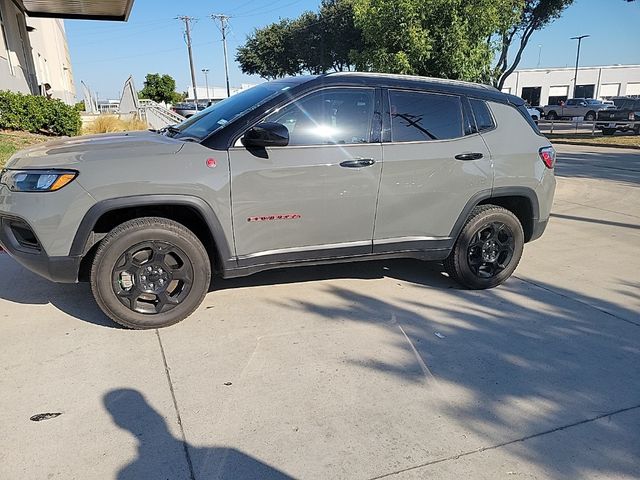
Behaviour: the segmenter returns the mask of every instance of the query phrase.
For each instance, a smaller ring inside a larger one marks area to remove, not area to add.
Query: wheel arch
[[[450,235],[454,242],[458,237],[470,213],[476,206],[490,204],[500,206],[514,213],[520,222],[523,228],[525,236],[525,242],[529,242],[533,238],[535,225],[539,218],[539,204],[537,195],[533,189],[524,186],[520,187],[497,187],[492,190],[484,190],[476,194],[468,201],[455,224]]]
[[[231,249],[223,228],[217,217],[209,205],[201,199],[197,197],[183,195],[140,195],[105,200],[98,202],[90,208],[83,218],[74,238],[69,255],[83,257],[83,263],[87,263],[102,238],[115,226],[129,220],[146,216],[158,216],[177,221],[183,224],[193,232],[202,242],[210,256],[215,267],[222,270],[233,267]],[[81,265],[80,271],[86,270],[86,265]]]

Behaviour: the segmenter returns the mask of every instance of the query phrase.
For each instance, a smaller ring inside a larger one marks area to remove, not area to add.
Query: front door
[[[270,147],[260,151],[251,151],[238,144],[230,150],[232,204],[235,244],[239,266],[243,266],[371,253],[377,194],[382,165],[382,146],[379,142],[379,116],[376,90],[371,88],[326,88],[301,97],[266,117],[262,121],[282,123],[290,132],[290,145],[285,147]]]

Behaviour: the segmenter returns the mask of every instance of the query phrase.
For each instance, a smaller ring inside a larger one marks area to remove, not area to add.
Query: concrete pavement
[[[638,478],[640,461],[640,246],[640,155],[634,151],[559,146],[558,189],[552,222],[543,238],[527,246],[517,275],[500,288],[479,292],[461,290],[434,265],[405,260],[283,270],[218,283],[193,318],[160,332],[133,332],[114,327],[97,309],[86,286],[53,285],[21,269],[5,255],[0,255],[0,438],[0,479],[274,478],[334,478],[623,479]],[[47,421],[30,422],[31,415],[49,412],[63,414]]]

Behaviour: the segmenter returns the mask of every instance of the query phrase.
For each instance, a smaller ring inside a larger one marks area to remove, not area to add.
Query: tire
[[[211,277],[211,265],[209,257],[202,243],[191,231],[181,224],[164,218],[146,217],[125,222],[112,230],[101,242],[96,252],[92,266],[90,279],[92,292],[99,307],[107,316],[120,325],[134,329],[149,329],[166,327],[182,321],[194,312],[202,302],[209,288]]]
[[[444,261],[444,267],[449,276],[463,286],[470,289],[484,289],[496,287],[508,279],[516,269],[522,255],[524,244],[524,233],[518,218],[510,211],[496,205],[482,205],[474,208],[468,218],[450,254]],[[496,234],[499,241],[491,245],[492,238],[485,237],[490,228]],[[495,263],[483,262],[495,258]],[[505,241],[506,235],[510,235],[510,241]],[[496,249],[500,250],[499,254],[494,253]],[[510,249],[506,248],[508,242]]]
[[[611,128],[604,128],[602,131],[603,135],[605,135],[610,136],[615,134],[616,130],[617,129]]]
[[[552,110],[546,115],[546,119],[551,120],[556,120],[559,118],[556,112]]]
[[[640,135],[640,125],[636,125],[635,130],[634,128],[634,132],[636,135]]]
[[[584,121],[591,122],[596,120],[596,113],[592,111],[589,111],[584,117]]]

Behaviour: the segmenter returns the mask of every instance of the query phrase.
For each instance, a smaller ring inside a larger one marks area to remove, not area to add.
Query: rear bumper
[[[0,216],[0,246],[13,258],[24,267],[41,276],[53,282],[66,283],[77,283],[81,257],[59,256],[49,256],[42,246],[31,228],[26,221],[17,217]]]
[[[547,220],[541,221],[539,220],[534,223],[531,237],[529,240],[529,242],[536,240],[542,236],[548,224],[548,218]]]

